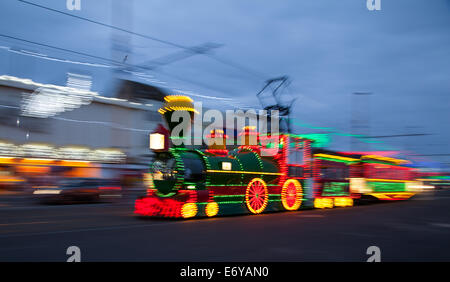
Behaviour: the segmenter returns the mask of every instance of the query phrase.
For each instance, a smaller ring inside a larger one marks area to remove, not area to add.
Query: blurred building
[[[147,165],[150,161],[153,154],[149,147],[149,134],[160,124],[166,125],[158,109],[163,105],[165,96],[169,94],[164,89],[130,80],[121,80],[117,87],[109,98],[94,92],[90,91],[90,81],[82,75],[73,74],[68,80],[67,86],[62,86],[38,83],[31,80],[8,76],[0,76],[0,157],[5,155],[5,151],[8,146],[17,152],[6,153],[10,155],[18,154],[24,156],[24,150],[33,151],[27,157],[85,160],[108,164],[126,164]],[[240,129],[234,128],[233,133],[236,142],[239,137]],[[203,129],[210,124],[203,122]],[[206,148],[205,144],[196,147]],[[258,119],[255,114],[251,119]],[[227,134],[232,133],[226,129]],[[203,112],[209,109],[204,108]]]
[[[28,144],[46,145],[57,150],[68,148],[84,148],[92,152],[99,151],[105,154],[104,163],[146,164],[152,155],[148,148],[149,139],[148,135],[158,124],[163,122],[160,115],[157,111],[164,100],[165,92],[159,88],[130,81],[122,81],[113,97],[105,97],[91,91],[63,86],[41,84],[30,80],[7,76],[0,76],[0,138],[3,143],[16,145],[18,149]],[[108,151],[113,155],[108,159]],[[40,158],[46,157],[41,153]]]

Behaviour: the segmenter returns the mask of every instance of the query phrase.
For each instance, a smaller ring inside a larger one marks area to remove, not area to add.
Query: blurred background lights
[[[27,158],[42,159],[87,161],[91,161],[105,163],[118,163],[126,161],[126,154],[119,150],[114,148],[92,149],[82,146],[69,146],[58,148],[50,144],[40,143],[31,143],[20,145],[16,145],[10,142],[0,140],[0,157]]]
[[[23,93],[23,99],[21,107],[21,115],[32,117],[47,118],[63,112],[72,110],[80,107],[80,106],[90,104],[94,97],[99,95],[98,93],[90,91],[92,84],[92,76],[68,73],[67,83],[67,87],[55,87],[52,85],[47,85],[39,87],[31,94]]]

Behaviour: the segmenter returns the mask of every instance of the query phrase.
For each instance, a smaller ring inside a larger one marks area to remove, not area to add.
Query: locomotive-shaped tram
[[[254,127],[246,126],[239,135],[243,144],[231,150],[226,147],[226,134],[220,129],[213,130],[208,137],[212,142],[207,150],[189,149],[182,146],[175,146],[168,148],[167,134],[158,133],[152,134],[150,143],[158,143],[154,147],[155,157],[145,181],[148,185],[147,194],[135,201],[135,214],[142,216],[178,218],[209,217],[232,214],[257,214],[273,211],[293,211],[308,208],[352,207],[356,201],[367,198],[373,198],[381,200],[406,200],[421,190],[421,183],[415,180],[415,170],[407,166],[410,161],[374,155],[336,152],[313,147],[315,140],[301,135],[289,134],[259,134]],[[175,125],[171,121],[171,115],[176,111],[195,112],[190,98],[183,96],[165,96],[166,103],[160,110],[172,130]],[[221,145],[217,145],[212,141],[222,139]]]

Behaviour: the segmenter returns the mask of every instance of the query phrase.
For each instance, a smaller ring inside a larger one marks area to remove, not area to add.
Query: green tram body
[[[408,192],[405,184],[408,180],[370,181],[365,174],[366,160],[362,160],[362,156],[349,155],[323,150],[312,150],[307,146],[303,147],[302,155],[311,157],[303,158],[300,164],[292,164],[289,160],[289,150],[283,150],[276,156],[263,157],[257,149],[244,147],[229,152],[226,156],[182,148],[172,148],[168,151],[157,153],[149,182],[148,195],[136,201],[136,214],[146,216],[183,218],[237,214],[246,214],[287,210],[288,198],[293,208],[299,198],[301,204],[295,209],[344,207],[353,205],[354,200],[364,195],[383,195],[378,199],[406,199],[415,193]],[[248,195],[249,185],[257,178],[256,186],[264,182],[267,189],[260,193],[264,197],[265,207],[260,211],[249,206],[249,201],[261,200],[256,193],[249,199]],[[289,140],[300,142],[311,142],[309,140],[285,135],[286,144],[290,144]],[[356,184],[352,186],[352,178],[364,183],[363,188]],[[380,165],[402,167],[389,162],[379,162]],[[295,188],[284,187],[288,180]],[[292,193],[300,193],[300,197],[293,198]],[[401,197],[389,198],[393,194]],[[283,188],[292,192],[284,192]]]

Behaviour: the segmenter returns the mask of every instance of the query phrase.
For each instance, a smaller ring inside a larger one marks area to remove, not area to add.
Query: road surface
[[[450,261],[450,191],[440,191],[418,196],[408,201],[383,203],[344,208],[265,214],[254,216],[239,216],[181,221],[171,220],[139,219],[133,215],[133,202],[129,200],[116,204],[87,204],[47,206],[28,203],[24,205],[0,201],[0,261],[67,261],[66,249],[70,246],[80,247],[82,261],[280,261],[366,261],[369,256],[365,252],[370,245],[380,247],[382,261]]]

